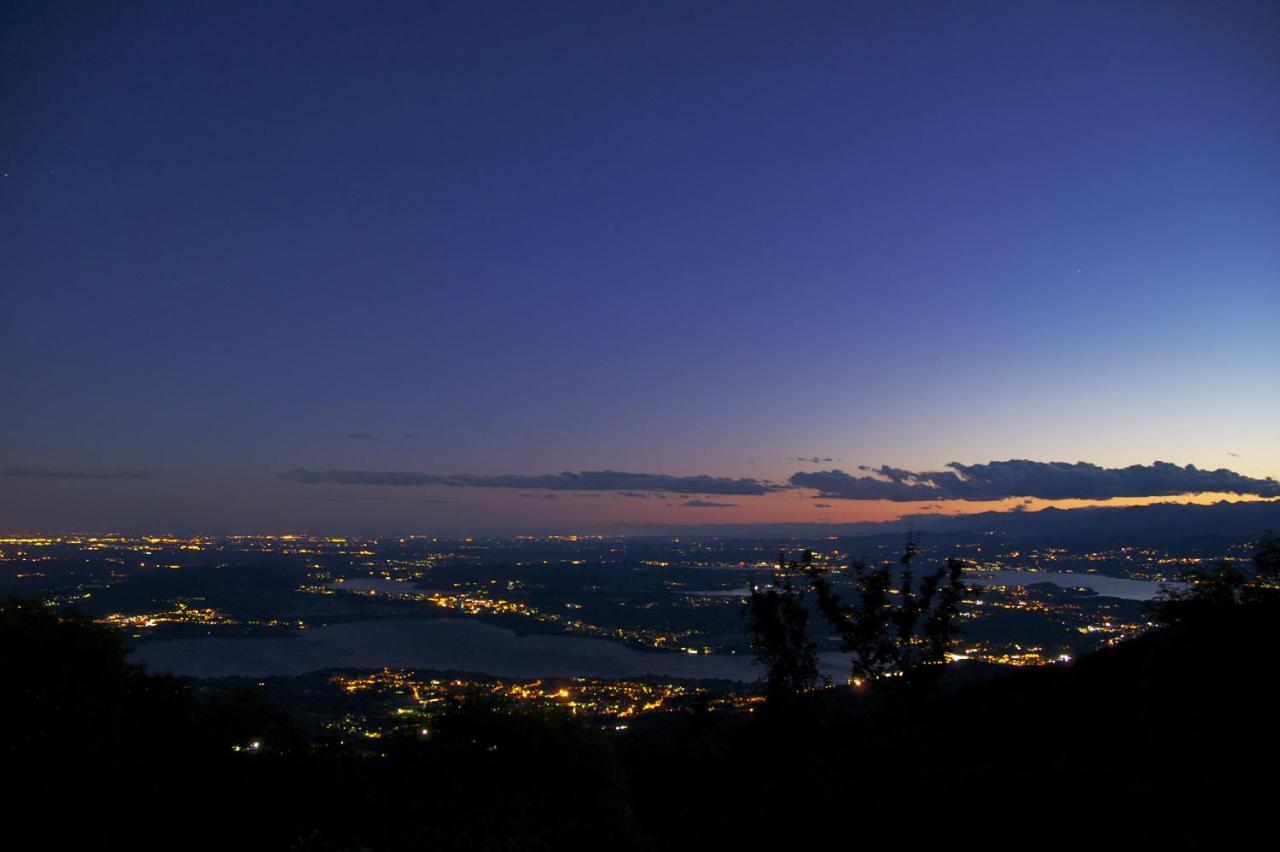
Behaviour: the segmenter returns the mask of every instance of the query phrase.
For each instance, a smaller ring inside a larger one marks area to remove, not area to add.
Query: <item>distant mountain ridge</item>
[[[1185,504],[1167,503],[1128,507],[1047,508],[1039,511],[988,512],[957,516],[926,514],[905,516],[893,521],[837,524],[807,523],[714,524],[694,525],[633,524],[621,523],[590,531],[602,534],[635,537],[687,535],[752,538],[766,536],[818,537],[825,536],[856,537],[899,534],[910,528],[926,533],[950,535],[998,532],[1014,540],[1051,537],[1074,540],[1101,540],[1123,538],[1153,540],[1213,535],[1231,539],[1256,537],[1267,531],[1280,531],[1280,500],[1241,502],[1222,501],[1214,504]]]

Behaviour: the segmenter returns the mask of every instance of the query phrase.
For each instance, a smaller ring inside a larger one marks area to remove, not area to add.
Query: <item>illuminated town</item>
[[[327,730],[376,739],[393,732],[410,731],[429,736],[433,718],[460,702],[481,700],[499,707],[559,708],[613,731],[623,731],[643,717],[667,714],[713,713],[727,709],[752,713],[764,699],[754,690],[667,682],[655,680],[571,678],[516,680],[476,677],[438,677],[406,670],[381,669],[370,673],[328,675],[328,684],[350,698],[338,718],[324,721]],[[319,683],[309,695],[313,708]],[[288,692],[283,690],[283,702],[287,707]]]
[[[673,654],[750,664],[741,626],[747,586],[770,581],[780,547],[776,541],[680,538],[636,540],[595,536],[523,536],[509,539],[423,536],[376,538],[260,534],[225,536],[12,536],[0,540],[3,592],[85,612],[149,654],[170,642],[220,638],[286,639],[336,625],[404,624],[406,619],[461,619],[493,626],[512,634],[590,638],[668,659]],[[1141,634],[1153,625],[1143,600],[1094,593],[1092,586],[1114,581],[1144,585],[1175,581],[1188,568],[1244,555],[1243,545],[1222,550],[1124,547],[1102,551],[956,540],[942,552],[964,558],[969,589],[959,612],[964,629],[946,657],[953,663],[1016,667],[1052,665]],[[433,714],[464,696],[480,696],[510,705],[559,707],[621,732],[641,717],[675,712],[749,710],[761,697],[754,683],[701,677],[507,677],[383,667],[362,671],[299,676],[334,695],[318,724],[328,731],[376,738],[397,730],[429,730]],[[899,545],[892,540],[783,541],[783,549],[809,548],[822,571],[846,564],[851,558],[890,559]],[[287,696],[286,679],[268,676],[263,682]],[[832,637],[819,643],[829,655],[839,651]],[[335,668],[318,658],[315,669]],[[830,679],[845,680],[834,667]]]

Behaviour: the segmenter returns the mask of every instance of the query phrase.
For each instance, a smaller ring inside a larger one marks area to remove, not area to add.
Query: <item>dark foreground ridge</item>
[[[1199,609],[1180,622],[1064,666],[1013,672],[937,695],[914,706],[889,708],[842,689],[819,690],[784,713],[687,713],[616,735],[562,713],[494,708],[472,701],[446,714],[428,736],[389,737],[356,745],[314,736],[251,689],[222,693],[129,666],[114,634],[78,617],[56,617],[39,603],[11,602],[0,609],[0,658],[6,683],[3,717],[5,768],[17,787],[9,802],[9,830],[77,848],[452,849],[597,849],[756,848],[764,839],[815,844],[832,829],[849,842],[919,843],[942,838],[1105,843],[1108,848],[1192,848],[1214,846],[1267,827],[1278,756],[1268,697],[1276,677],[1275,632],[1280,606],[1271,599]]]

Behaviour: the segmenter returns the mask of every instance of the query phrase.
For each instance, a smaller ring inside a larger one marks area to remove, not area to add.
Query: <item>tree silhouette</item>
[[[850,580],[857,599],[853,603],[844,602],[824,573],[811,567],[808,574],[821,613],[841,637],[843,650],[852,653],[853,682],[896,697],[927,691],[936,681],[952,641],[959,632],[959,606],[968,589],[963,580],[963,561],[949,557],[944,566],[917,581],[911,564],[920,551],[915,536],[909,536],[898,564],[898,579],[895,587],[892,562],[873,569],[861,560],[852,560],[845,574]]]
[[[795,578],[812,569],[813,555],[806,549],[800,562],[787,562],[784,553],[779,553],[777,570],[770,585],[762,588],[752,584],[744,616],[746,634],[757,659],[765,668],[766,696],[769,706],[776,708],[786,703],[795,696],[818,685],[821,681],[817,664],[817,645],[808,635],[809,611],[805,604],[805,590],[795,583]]]
[[[1275,583],[1280,579],[1280,537],[1268,533],[1256,543],[1251,567],[1232,560],[1223,560],[1208,568],[1197,567],[1181,573],[1180,578],[1186,585],[1179,589],[1164,587],[1149,608],[1157,620],[1167,625],[1205,616],[1215,610],[1240,604],[1257,603],[1276,595]]]
[[[1253,560],[1259,579],[1265,582],[1273,583],[1280,580],[1280,537],[1273,533],[1268,533],[1257,543]]]

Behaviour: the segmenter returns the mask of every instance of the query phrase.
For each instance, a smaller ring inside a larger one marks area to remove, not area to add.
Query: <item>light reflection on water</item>
[[[295,675],[326,668],[415,668],[483,673],[495,676],[529,678],[565,676],[614,677],[662,676],[676,678],[754,681],[759,676],[755,662],[747,655],[639,651],[601,639],[570,636],[524,635],[469,619],[435,618],[352,622],[305,630],[291,637],[175,639],[146,643],[136,648],[133,659],[154,670],[198,677]],[[836,678],[847,675],[848,660],[841,654],[823,654],[823,672]]]
[[[607,640],[578,636],[522,635],[472,619],[432,618],[350,622],[305,630],[294,636],[255,638],[187,638],[145,643],[136,649],[132,658],[152,669],[196,677],[296,675],[325,668],[408,668],[465,671],[504,677],[532,678],[565,676],[606,677],[654,676],[754,681],[760,676],[759,666],[746,654],[695,654],[636,650]],[[966,574],[966,581],[981,585],[1025,585],[1047,582],[1065,588],[1087,587],[1101,595],[1134,600],[1152,599],[1161,589],[1160,583],[1087,574],[997,570]],[[355,592],[424,593],[411,583],[380,578],[354,578],[328,586]],[[821,654],[822,673],[841,681],[848,673],[848,657],[840,653]],[[689,596],[734,597],[747,595],[745,588],[682,592]]]
[[[1187,584],[1174,582],[1163,584],[1152,581],[1118,578],[1095,574],[1080,574],[1063,572],[995,570],[966,574],[966,581],[979,585],[1031,585],[1041,583],[1049,583],[1062,588],[1075,588],[1084,587],[1090,589],[1098,595],[1138,601],[1154,599],[1164,585],[1172,588],[1183,588]]]
[[[1153,581],[1118,578],[1095,574],[1080,574],[1061,572],[1006,570],[998,570],[966,572],[965,581],[977,585],[1027,586],[1042,583],[1049,583],[1062,588],[1088,588],[1098,595],[1138,601],[1153,599],[1164,586],[1176,589],[1185,588],[1186,584],[1178,582],[1161,583]],[[687,591],[682,594],[698,597],[746,597],[748,592],[745,588],[695,591]]]

